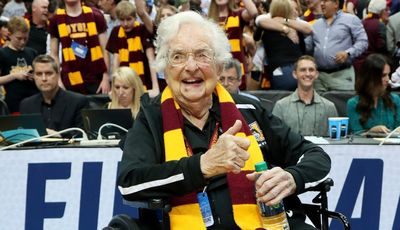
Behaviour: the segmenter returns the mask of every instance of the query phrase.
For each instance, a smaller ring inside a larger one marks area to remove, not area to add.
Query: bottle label
[[[273,206],[268,206],[261,202],[259,202],[260,213],[265,217],[274,216],[283,212],[284,212],[284,207],[282,203],[277,204]]]
[[[279,214],[274,216],[266,217],[262,217],[262,224],[263,228],[270,230],[288,230],[290,229],[289,225],[287,221],[286,214],[287,213],[283,212]]]
[[[259,202],[259,207],[261,215],[262,222],[263,228],[270,230],[289,230],[289,226],[287,220],[286,213],[282,202],[274,206],[268,206],[261,202]]]

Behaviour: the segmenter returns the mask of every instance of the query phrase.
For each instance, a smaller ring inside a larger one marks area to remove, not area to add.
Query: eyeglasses
[[[219,77],[219,81],[222,83],[224,83],[226,80],[228,83],[232,83],[235,82],[239,80],[239,78],[234,77],[230,76],[228,77]]]
[[[204,48],[205,49],[200,49],[194,50],[191,52],[186,52],[182,50],[173,50],[169,52],[167,57],[168,61],[171,65],[175,67],[182,66],[186,64],[189,58],[189,56],[192,56],[194,61],[199,65],[207,65],[211,63],[214,59],[214,52],[212,49]]]

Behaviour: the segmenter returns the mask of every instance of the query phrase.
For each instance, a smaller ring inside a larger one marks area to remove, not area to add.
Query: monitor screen
[[[99,130],[102,125],[106,123],[111,123],[122,127],[128,129],[132,127],[133,123],[132,113],[130,109],[107,109],[82,109],[82,115],[84,128],[88,135],[89,139],[96,139],[98,135]],[[102,128],[101,133],[102,137],[108,139],[121,139],[122,136],[126,135],[126,132],[123,130],[114,126],[106,126]]]
[[[47,134],[46,129],[46,127],[42,117],[41,114],[21,114],[19,115],[12,115],[0,116],[0,131],[4,131],[20,129],[36,129],[38,132],[40,136],[46,135]]]

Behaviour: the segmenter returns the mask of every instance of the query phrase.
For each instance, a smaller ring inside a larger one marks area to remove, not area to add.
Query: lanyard
[[[219,122],[216,122],[216,126],[211,137],[210,144],[209,142],[208,149],[209,149],[217,142],[218,138]],[[184,136],[185,147],[186,147],[188,157],[193,155],[193,151],[188,141],[187,140],[186,136]]]

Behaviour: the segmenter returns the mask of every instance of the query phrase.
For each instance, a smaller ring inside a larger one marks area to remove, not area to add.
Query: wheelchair
[[[341,213],[328,210],[328,201],[327,194],[330,190],[334,183],[333,179],[327,178],[326,180],[314,187],[306,189],[306,191],[318,192],[318,194],[313,198],[312,203],[314,204],[303,204],[303,208],[305,209],[306,214],[316,228],[323,230],[329,230],[329,219],[336,219],[340,220],[345,230],[351,230],[350,224],[345,215]]]
[[[168,213],[171,209],[171,207],[168,203],[161,199],[153,199],[146,201],[128,201],[124,200],[124,204],[134,207],[139,209],[139,219],[134,219],[129,216],[124,214],[120,214],[113,217],[107,227],[103,228],[103,230],[150,230],[161,229],[166,230],[170,228]],[[319,192],[312,201],[312,204],[303,204],[306,214],[316,228],[323,230],[329,230],[329,219],[336,219],[340,220],[345,230],[351,230],[350,224],[345,215],[341,213],[328,210],[328,200],[327,195],[334,183],[333,179],[328,178],[317,186],[309,188],[305,191]]]

